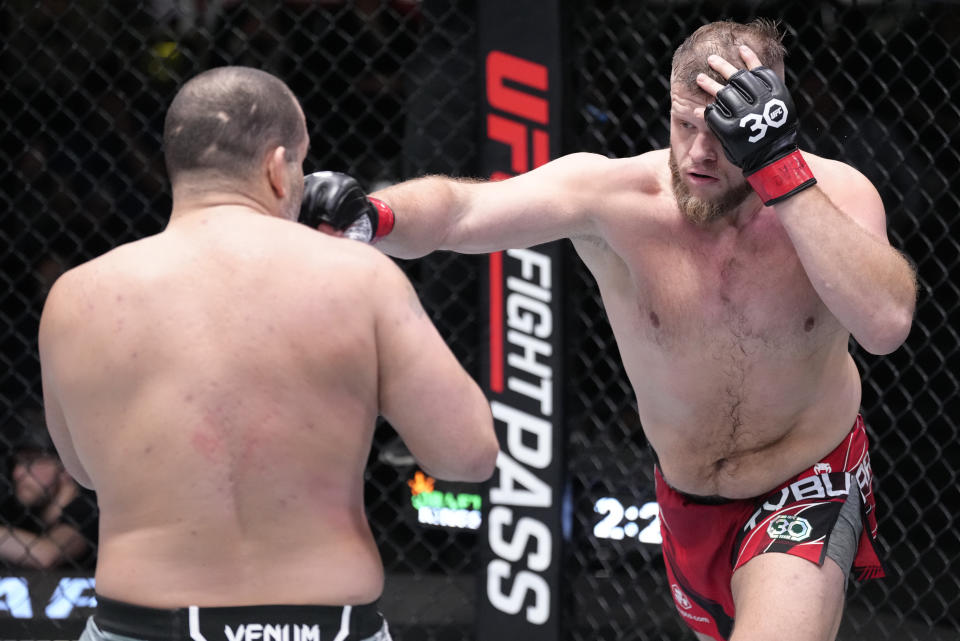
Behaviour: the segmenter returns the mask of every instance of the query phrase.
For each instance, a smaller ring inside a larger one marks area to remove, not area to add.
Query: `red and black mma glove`
[[[727,85],[717,93],[715,101],[705,108],[705,120],[722,145],[726,157],[735,165],[741,168],[745,177],[767,206],[777,203],[817,183],[802,156],[796,143],[798,123],[795,106],[785,85],[772,69],[765,67],[758,67],[751,70],[741,70],[729,77]]]
[[[304,179],[304,192],[298,220],[316,230],[321,223],[327,223],[336,230],[344,232],[344,236],[364,242],[371,243],[391,232],[394,225],[394,214],[390,207],[378,199],[367,196],[355,179],[344,173],[325,171],[308,174]]]

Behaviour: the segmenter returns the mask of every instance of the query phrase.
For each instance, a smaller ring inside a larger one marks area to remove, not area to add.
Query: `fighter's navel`
[[[811,317],[807,317],[804,323],[804,331],[809,332],[815,327],[815,321],[814,317],[810,316]]]
[[[651,311],[649,317],[651,323],[654,328],[660,328],[660,320],[658,316],[655,312]]]

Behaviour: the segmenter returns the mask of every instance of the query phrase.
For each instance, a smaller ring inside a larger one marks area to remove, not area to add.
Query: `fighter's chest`
[[[690,346],[703,344],[748,346],[752,343],[779,348],[801,344],[818,334],[824,319],[824,308],[786,234],[779,228],[765,228],[708,240],[697,237],[678,237],[669,242],[654,243],[626,257],[634,294],[629,313],[636,328],[663,346],[685,341]]]

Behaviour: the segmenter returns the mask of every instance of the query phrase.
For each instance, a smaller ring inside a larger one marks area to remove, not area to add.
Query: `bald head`
[[[163,141],[166,166],[172,184],[194,179],[222,183],[241,183],[253,176],[268,153],[280,146],[285,147],[288,161],[294,162],[297,148],[305,141],[306,133],[302,112],[295,96],[283,82],[271,74],[249,67],[229,66],[216,68],[199,74],[186,83],[176,95],[166,114]]]
[[[745,68],[737,47],[744,44],[749,46],[764,64],[783,78],[786,50],[782,43],[782,37],[775,22],[768,19],[759,18],[746,24],[729,21],[712,22],[699,28],[684,41],[674,52],[671,75],[671,84],[691,92],[700,91],[695,79],[698,73],[705,73],[715,80],[724,84],[725,80],[709,66],[706,59],[711,54],[719,55],[738,68]]]

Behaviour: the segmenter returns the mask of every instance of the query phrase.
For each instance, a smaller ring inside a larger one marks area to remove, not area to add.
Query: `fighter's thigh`
[[[765,641],[771,639],[782,641],[834,641],[843,611],[845,578],[843,572],[836,562],[829,558],[820,566],[801,558],[782,553],[766,553],[753,558],[734,573],[731,584],[736,613],[731,641]]]

